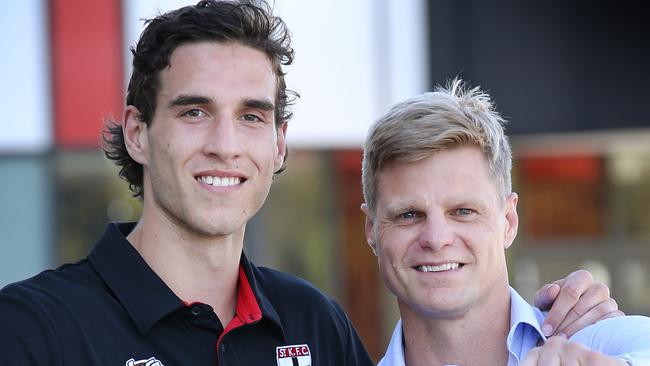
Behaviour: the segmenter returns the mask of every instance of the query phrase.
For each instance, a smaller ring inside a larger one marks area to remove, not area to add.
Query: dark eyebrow
[[[244,101],[244,105],[249,108],[253,108],[258,109],[265,111],[270,111],[274,110],[274,104],[268,100],[250,99],[245,99]]]
[[[180,95],[168,103],[168,108],[172,108],[178,106],[194,105],[196,104],[201,105],[212,104],[213,100],[210,98],[198,95]]]

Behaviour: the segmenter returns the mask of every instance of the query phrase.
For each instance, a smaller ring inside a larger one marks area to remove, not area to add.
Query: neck
[[[489,298],[484,301],[478,301],[476,307],[467,311],[463,314],[451,317],[447,317],[416,313],[399,303],[402,317],[405,356],[406,366],[420,366],[436,364],[451,364],[468,366],[475,365],[505,365],[508,361],[508,353],[506,344],[510,323],[510,298],[507,283],[503,287],[491,292]]]
[[[198,235],[167,220],[156,217],[147,216],[143,213],[142,218],[127,238],[151,268],[182,301],[206,303],[211,306],[224,326],[229,322],[235,312],[239,263],[242,251],[245,225],[235,233],[225,236],[210,236]]]

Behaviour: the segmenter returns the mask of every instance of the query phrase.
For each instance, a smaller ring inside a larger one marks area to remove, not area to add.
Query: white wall
[[[12,1],[4,3],[0,12],[0,43],[2,59],[0,70],[0,138],[0,153],[25,153],[42,152],[52,145],[50,114],[49,55],[48,24],[46,1],[26,0],[24,1]]]

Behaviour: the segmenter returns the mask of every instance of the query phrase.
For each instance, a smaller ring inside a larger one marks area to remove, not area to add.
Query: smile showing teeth
[[[196,178],[200,182],[211,185],[217,187],[224,187],[237,185],[241,183],[241,178],[237,177],[230,177],[204,176],[200,176]]]
[[[446,264],[436,265],[437,266],[431,265],[424,265],[418,266],[417,265],[416,270],[423,272],[438,272],[451,270],[455,269],[459,267],[459,263],[444,263]]]

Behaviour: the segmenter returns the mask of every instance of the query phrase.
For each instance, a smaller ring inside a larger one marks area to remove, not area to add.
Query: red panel
[[[602,168],[602,160],[597,156],[563,156],[561,157],[553,157],[523,158],[518,161],[524,179],[531,182],[542,181],[557,181],[590,182],[601,178]]]
[[[120,117],[123,107],[123,84],[121,6],[120,0],[50,0],[52,39],[53,89],[55,135],[57,147],[70,148],[96,148],[100,145],[104,119],[108,117]]]
[[[525,158],[517,161],[521,175],[520,191],[521,195],[520,204],[523,221],[522,227],[528,236],[542,239],[565,238],[586,238],[601,237],[605,234],[606,204],[604,165],[602,157],[585,155],[583,156],[572,156]],[[556,240],[557,244],[567,244],[562,240]]]
[[[335,159],[334,162],[338,170],[346,173],[353,172],[357,172],[357,173],[361,171],[361,165],[363,157],[363,153],[361,149],[357,150],[337,150],[334,155]],[[359,182],[359,188],[360,186],[360,180]]]

